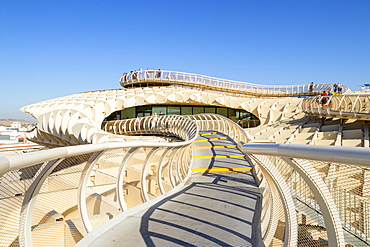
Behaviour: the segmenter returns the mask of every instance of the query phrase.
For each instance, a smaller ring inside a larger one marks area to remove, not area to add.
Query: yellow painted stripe
[[[214,156],[194,156],[194,158],[238,158],[245,157],[245,155],[218,155]]]
[[[215,134],[218,132],[212,132],[208,133],[198,134],[198,136],[202,136]]]
[[[196,140],[192,142],[202,142],[214,140],[227,139],[227,137],[221,137],[217,138],[213,138],[201,140]]]
[[[213,148],[236,148],[237,145],[231,145],[227,146],[201,146],[191,147],[194,149],[198,149]]]
[[[215,172],[208,172],[208,174],[233,174],[248,173],[249,171],[249,170],[247,171],[231,171],[231,172],[229,171],[225,172],[227,171]],[[195,172],[197,173],[193,173],[193,175],[202,175],[205,173],[203,172]]]
[[[192,172],[206,172],[206,171],[210,172],[215,171],[246,171],[246,170],[248,171],[252,169],[252,167],[232,167],[228,168],[191,168]]]

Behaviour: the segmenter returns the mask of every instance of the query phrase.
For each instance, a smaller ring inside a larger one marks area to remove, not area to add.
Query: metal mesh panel
[[[170,164],[172,157],[172,156],[176,151],[177,150],[173,149],[169,151],[168,151],[163,158],[162,163],[161,172],[162,170],[161,174],[158,175],[161,177],[159,177],[161,185],[162,185],[163,193],[170,191],[173,187],[171,183],[170,174]]]
[[[86,205],[86,209],[93,228],[95,228],[116,215],[121,212],[117,201],[116,188],[118,174],[120,166],[126,153],[126,149],[114,149],[104,152],[102,155],[93,166],[91,173],[87,174],[87,187],[86,194],[82,196]]]
[[[5,237],[0,238],[0,246],[16,245],[15,246],[32,244],[36,246],[73,246],[88,232],[112,218],[123,210],[122,202],[126,203],[127,209],[163,194],[181,183],[189,173],[189,168],[192,161],[192,150],[189,145],[191,139],[195,138],[198,132],[194,122],[186,118],[169,116],[167,125],[176,136],[189,141],[179,146],[164,144],[169,147],[128,147],[117,149],[111,149],[94,153],[66,158],[59,158],[40,164],[7,173],[0,178],[0,235]],[[129,154],[132,149],[133,155]],[[118,180],[120,176],[123,181]],[[92,148],[91,150],[101,150]]]
[[[369,198],[362,195],[367,195],[367,191],[368,169],[353,165],[332,163],[300,159],[293,159],[299,164],[308,164],[315,168],[327,186],[333,198],[344,228],[350,234],[345,234],[345,242],[350,246],[357,246],[366,245],[365,241],[369,241],[370,229],[369,211],[370,207]],[[324,220],[319,206],[314,196],[309,187],[299,173],[282,159],[274,156],[266,156],[275,164],[279,171],[284,177],[290,188],[294,199],[298,217],[299,228],[298,231],[298,242],[300,246],[307,246],[328,245],[328,240]],[[272,246],[278,245],[279,232],[277,232],[271,245]]]
[[[149,198],[152,199],[160,195],[161,195],[161,193],[159,189],[158,178],[158,173],[157,175],[158,167],[159,163],[166,149],[164,148],[160,148],[162,149],[156,149],[154,154],[149,161],[149,163],[146,169],[146,186]]]
[[[359,237],[365,241],[370,241],[370,228],[369,219],[370,199],[368,193],[369,183],[368,185],[369,175],[369,170],[370,169],[354,165],[322,162],[316,161],[310,161],[313,166],[319,171],[328,187],[338,209],[340,217],[343,223],[343,228],[349,232]],[[360,245],[365,243],[359,241]]]
[[[298,232],[298,243],[302,246],[310,246],[323,245],[327,244],[328,239],[323,218],[320,212],[320,208],[311,190],[307,184],[297,171],[296,171],[281,159],[274,156],[274,159],[278,160],[277,165],[278,168],[284,176],[287,182],[290,186],[293,197],[295,200],[296,209],[298,210],[300,217]],[[302,160],[295,160],[298,162],[302,162]]]
[[[32,238],[34,246],[71,246],[77,243],[82,238],[85,233],[82,226],[77,206],[78,202],[78,188],[81,174],[90,154],[68,158],[63,161],[54,168],[52,173],[47,178],[43,184],[37,197],[32,214]]]
[[[327,238],[327,233],[325,227],[321,226],[322,225],[317,224],[316,220],[309,216],[313,214],[306,214],[307,208],[304,212],[300,212],[300,211],[297,212],[299,228],[298,231],[298,240],[299,246],[326,246],[328,245]],[[314,218],[318,217],[315,214]]]
[[[326,245],[328,239],[323,218],[320,212],[320,208],[311,190],[299,173],[282,159],[275,156],[264,156],[267,158],[276,166],[280,173],[284,178],[289,187],[294,200],[298,219],[298,242],[300,246],[309,246]],[[284,212],[279,212],[278,226],[272,242],[271,242],[270,246],[282,246],[284,243],[285,219]],[[263,156],[255,155],[261,159],[259,160],[264,160]]]
[[[34,180],[33,177],[38,171],[42,164],[38,164],[33,166],[9,172],[0,177],[0,242],[0,246],[19,246],[18,233],[19,235],[19,217],[25,193]]]
[[[337,183],[328,178],[325,180],[330,190],[338,209],[341,218],[343,222],[343,228],[366,241],[370,242],[370,224],[369,220],[370,216],[369,213],[370,205],[370,201],[368,198],[360,196],[348,189],[344,188]]]
[[[285,230],[285,223],[286,225],[285,219],[285,215],[284,211],[282,207],[281,208],[280,206],[279,211],[277,214],[278,219],[277,228],[274,236],[269,246],[272,247],[284,246]],[[279,202],[278,200],[277,203],[281,204],[280,200]]]

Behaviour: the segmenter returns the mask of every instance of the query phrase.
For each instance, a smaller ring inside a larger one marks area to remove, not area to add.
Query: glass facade
[[[217,114],[216,113],[216,107],[205,107],[205,113]]]
[[[128,108],[121,110],[121,117],[122,115],[121,119],[133,118],[137,117],[134,115],[136,114],[135,109],[134,107],[130,107],[132,108]]]
[[[165,106],[152,106],[152,113],[157,113],[158,116],[161,112],[166,115],[167,107]],[[133,106],[132,108],[134,108]]]
[[[167,114],[165,115],[181,115],[181,107],[179,106],[167,106]]]
[[[193,113],[193,107],[189,106],[182,106],[181,109],[181,115],[192,115]]]
[[[205,112],[204,109],[204,107],[196,106],[194,106],[193,109],[193,114],[191,115],[201,114]]]
[[[238,123],[243,127],[255,127],[259,125],[259,121],[257,117],[252,114],[244,110],[238,109],[234,109],[225,107],[211,106],[187,105],[147,105],[143,106],[139,106],[127,108],[120,111],[115,112],[105,119],[106,121],[118,119],[123,119],[139,117],[149,116],[153,113],[157,113],[159,115],[161,111],[166,115],[193,115],[205,113],[209,113],[218,114],[226,117]]]
[[[217,108],[217,114],[221,115],[225,117],[228,117],[228,108],[220,107],[221,108]]]

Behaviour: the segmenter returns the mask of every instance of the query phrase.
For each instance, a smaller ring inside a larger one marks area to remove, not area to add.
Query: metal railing
[[[144,117],[133,119],[118,120],[103,122],[102,129],[110,133],[122,135],[155,134],[160,134],[164,135],[168,134],[168,129],[175,125],[180,125],[176,136],[185,140],[186,140],[188,134],[187,131],[189,131],[187,123],[183,123],[183,119],[189,119],[196,124],[199,131],[212,130],[216,130],[228,135],[237,142],[241,142],[246,143],[252,139],[244,130],[241,126],[237,124],[233,121],[223,116],[215,114],[199,114],[197,115],[168,115]]]
[[[196,116],[167,116],[159,117],[153,122],[151,117],[140,118],[138,125],[134,119],[103,123],[103,127],[106,131],[119,134],[139,134],[150,135],[157,134],[178,137],[177,141],[169,143],[165,142],[153,142],[138,141],[101,143],[51,149],[24,154],[0,156],[0,246],[38,246],[42,245],[55,246],[69,246],[74,245],[82,239],[89,232],[126,210],[158,197],[162,196],[184,183],[189,176],[192,159],[192,150],[189,146],[197,136],[200,129],[224,130],[230,137],[247,142],[247,136],[240,126],[228,119],[218,115],[205,114]]]
[[[212,114],[203,114],[192,116],[160,116],[154,122],[152,117],[140,118],[137,124],[135,119],[131,119],[107,122],[102,125],[103,129],[111,133],[128,135],[139,134],[152,134],[175,136],[179,140],[173,143],[136,141],[128,142],[112,142],[51,149],[31,153],[5,156],[0,157],[0,246],[21,245],[41,245],[47,241],[50,246],[69,246],[75,244],[96,228],[124,211],[161,196],[182,185],[189,177],[192,158],[191,142],[197,137],[199,130],[213,130],[222,132],[234,139],[253,164],[256,177],[264,191],[261,221],[261,230],[265,245],[269,245],[277,239],[287,246],[293,246],[304,242],[309,246],[326,242],[334,246],[343,246],[345,242],[356,245],[369,243],[370,209],[368,199],[348,191],[332,180],[323,178],[313,166],[350,164],[367,168],[370,155],[367,148],[316,146],[293,144],[246,144],[250,138],[240,126],[225,117]],[[279,230],[282,225],[284,229],[283,233]],[[354,237],[348,241],[349,235]]]
[[[155,115],[148,117],[140,117],[132,119],[117,120],[111,121],[106,121],[102,123],[102,130],[111,133],[118,135],[135,135],[148,134],[169,135],[174,136],[183,140],[187,141],[194,138],[194,134],[197,129],[194,121],[190,121],[186,116],[175,115],[161,116]]]
[[[302,107],[304,112],[308,114],[324,116],[330,116],[344,118],[366,119],[370,119],[370,94],[350,94],[348,95],[319,96],[306,98],[303,100]]]
[[[297,226],[296,231],[307,234],[298,236],[298,243],[305,242],[308,246],[318,244],[320,240],[325,241],[331,246],[343,246],[347,243],[357,246],[370,244],[370,199],[364,196],[356,194],[338,184],[324,175],[320,175],[316,167],[334,166],[337,171],[342,166],[349,166],[353,169],[363,168],[368,170],[369,166],[370,153],[367,148],[304,145],[298,144],[246,144],[240,149],[251,158],[257,170],[263,169],[275,172],[268,174],[264,173],[264,180],[270,176],[277,176],[275,186],[288,185],[289,190],[280,189],[280,198],[289,197],[294,199],[294,207],[298,211]],[[340,175],[342,183],[349,183],[343,181],[353,181],[354,174],[352,170],[351,178],[346,178],[347,174]],[[285,222],[287,212],[286,211],[280,221]],[[358,177],[359,182],[365,178]]]
[[[198,129],[195,123],[187,118],[179,116],[169,117],[165,123],[167,129],[164,133],[184,140],[172,143],[160,142],[114,142],[58,148],[30,153],[4,156],[0,156],[0,246],[19,245],[23,246],[42,245],[47,241],[49,246],[68,246],[73,245],[95,228],[121,212],[164,194],[185,181],[189,174],[189,168],[192,162],[192,152],[190,145],[197,137]],[[152,129],[145,125],[140,125],[138,130],[142,133],[152,133]]]
[[[325,91],[331,91],[333,86],[332,84],[315,83],[312,87],[310,84],[298,85],[277,86],[267,85],[261,85],[243,82],[234,81],[201,75],[181,72],[161,70],[139,70],[123,74],[120,79],[120,84],[124,87],[135,84],[152,83],[162,84],[183,85],[191,87],[204,88],[202,89],[240,94],[260,96],[288,96],[311,95]],[[346,87],[342,88],[343,93],[350,90]]]
[[[200,131],[215,130],[223,133],[227,135],[237,143],[246,143],[252,140],[252,137],[247,134],[243,128],[239,125],[233,121],[223,116],[215,114],[201,114],[197,115],[191,115],[185,116],[188,118],[196,122],[199,130]]]

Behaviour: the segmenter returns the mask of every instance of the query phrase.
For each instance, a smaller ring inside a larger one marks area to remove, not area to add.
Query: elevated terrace
[[[164,86],[169,85],[185,86],[191,88],[197,88],[203,90],[209,90],[215,92],[231,93],[237,95],[260,97],[280,97],[303,96],[317,95],[323,91],[332,91],[332,84],[327,84],[315,83],[311,89],[309,84],[283,86],[261,85],[243,82],[234,81],[201,75],[181,72],[161,70],[139,70],[128,73],[125,73],[121,76],[120,81],[121,86],[126,87]],[[343,93],[349,91],[348,87],[343,87]]]

